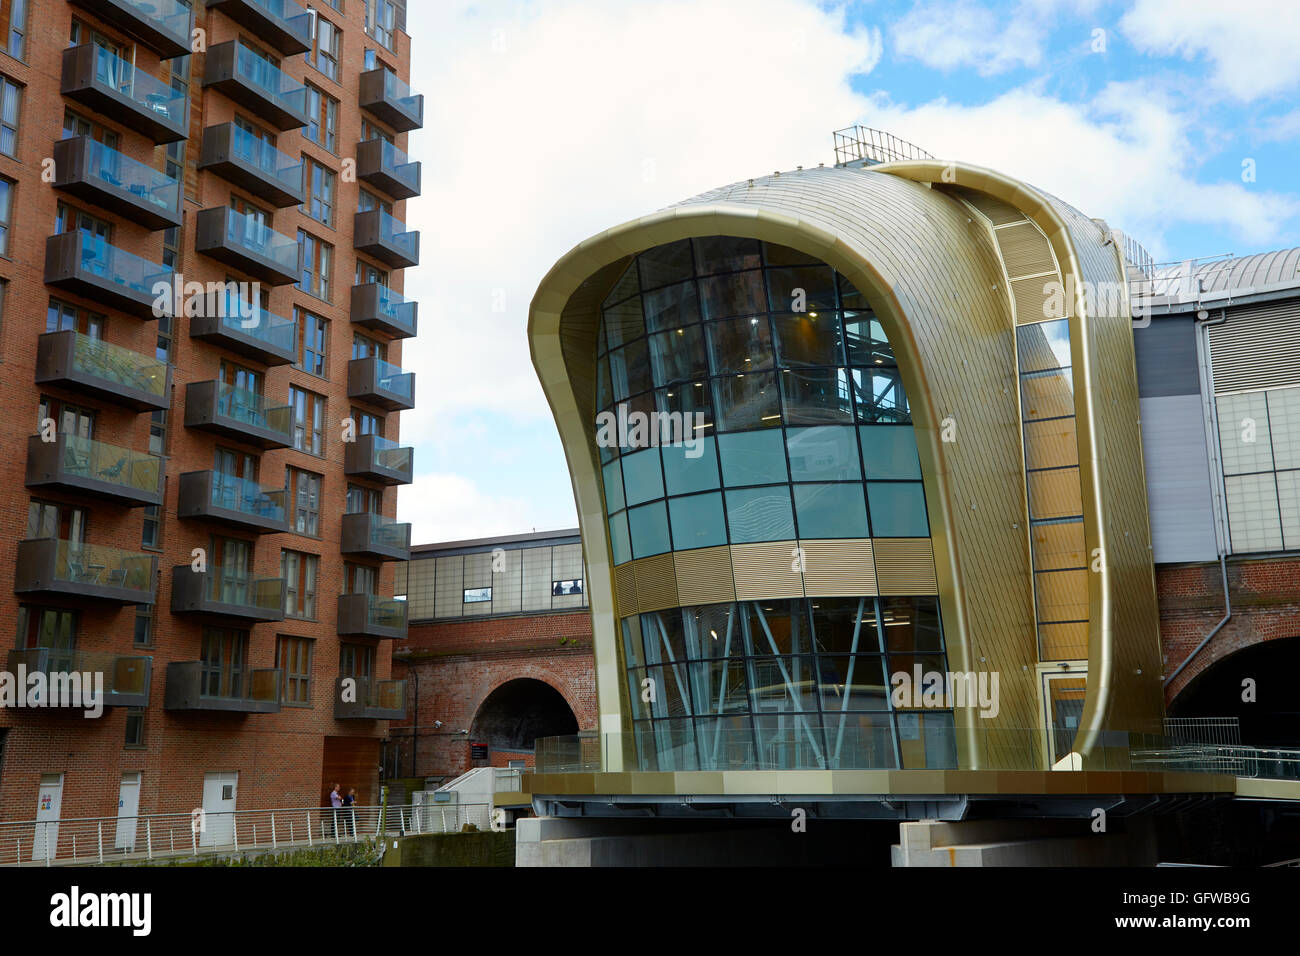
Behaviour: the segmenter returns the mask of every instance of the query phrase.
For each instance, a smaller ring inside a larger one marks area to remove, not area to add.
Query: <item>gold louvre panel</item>
[[[1028,473],[1030,512],[1033,519],[1048,519],[1080,516],[1082,512],[1078,466]]]
[[[838,596],[874,596],[878,593],[872,543],[870,539],[800,540],[804,563],[804,590],[807,597]]]
[[[1059,286],[1059,280],[1053,273],[1042,276],[1015,280],[1010,281],[1012,296],[1015,303],[1017,325],[1027,324],[1065,317],[1068,312],[1068,299],[1059,295],[1049,300],[1049,294],[1054,286]]]
[[[954,186],[953,191],[958,193],[996,226],[1027,221],[1023,212],[1013,206],[994,197],[985,192]]]
[[[1043,661],[1084,660],[1088,659],[1088,641],[1089,625],[1085,623],[1065,623],[1061,624],[1039,624],[1040,656]]]
[[[1079,464],[1075,420],[1071,418],[1026,423],[1024,428],[1027,469],[1032,470],[1070,466]]]
[[[732,602],[736,597],[729,546],[721,546],[676,552],[674,556],[677,592],[680,602],[685,606]]]
[[[736,600],[754,600],[804,597],[802,573],[797,569],[797,542],[791,541],[749,544],[736,544],[731,547]]]
[[[1041,570],[1055,570],[1071,568],[1081,568],[1087,566],[1084,526],[1081,521],[1033,525],[1032,533],[1035,567]]]
[[[632,565],[628,563],[616,567],[614,572],[617,610],[620,618],[639,613],[639,604],[636,589],[635,571]]]
[[[1089,570],[1062,570],[1058,571],[1036,572],[1035,577],[1039,617],[1041,621],[1057,622],[1084,621],[1088,619],[1088,600]]]
[[[1047,240],[1033,223],[1025,222],[998,228],[995,233],[1008,276],[1013,278],[1057,272],[1057,267]]]
[[[678,606],[678,601],[673,556],[670,552],[633,561],[638,605],[638,610],[643,613]]]
[[[879,593],[883,595],[932,595],[938,593],[937,580],[931,540],[927,538],[875,538],[872,543]]]

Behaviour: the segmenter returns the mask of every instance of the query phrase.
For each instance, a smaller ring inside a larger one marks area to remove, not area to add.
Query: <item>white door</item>
[[[52,860],[57,856],[58,822],[60,814],[63,779],[63,773],[41,775],[35,830],[32,851],[32,861]]]
[[[141,780],[141,772],[124,772],[122,776],[120,787],[115,842],[115,848],[128,852],[134,851],[137,831]]]
[[[233,812],[236,808],[238,772],[210,772],[205,774],[203,796],[204,826],[199,835],[199,844],[205,846],[218,846],[233,844],[234,828]]]

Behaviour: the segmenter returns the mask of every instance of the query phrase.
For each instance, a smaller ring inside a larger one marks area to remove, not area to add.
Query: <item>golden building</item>
[[[600,715],[599,768],[604,771],[1114,769],[1163,718],[1161,666],[1130,314],[1122,253],[1105,224],[1022,182],[980,167],[915,160],[809,169],[738,182],[600,233],[575,247],[549,271],[532,302],[529,329],[533,359],[555,417],[571,471],[588,568]]]

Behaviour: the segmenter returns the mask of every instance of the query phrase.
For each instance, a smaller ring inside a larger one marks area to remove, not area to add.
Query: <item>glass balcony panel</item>
[[[155,285],[160,282],[165,283],[170,290],[174,271],[111,245],[101,236],[83,233],[81,245],[81,270],[126,288],[140,295],[154,296]]]
[[[152,21],[166,32],[174,36],[189,39],[191,11],[188,5],[183,4],[176,0],[118,0],[134,10],[141,19]]]
[[[273,522],[282,523],[286,520],[286,492],[282,490],[268,490],[253,481],[221,472],[214,472],[211,489],[211,504],[215,507],[259,517]]]
[[[380,225],[380,240],[394,246],[408,258],[414,259],[418,258],[418,231],[408,229],[406,224],[385,212],[378,210],[378,217]]]
[[[75,332],[71,364],[75,370],[123,387],[134,389],[163,399],[167,380],[167,366],[144,354]]]
[[[174,212],[180,208],[180,182],[149,166],[133,159],[94,140],[88,140],[88,174],[114,189],[125,191],[164,212]]]
[[[185,118],[187,98],[185,92],[175,90],[169,85],[147,73],[137,69],[129,62],[118,57],[105,48],[96,46],[95,53],[95,75],[96,81],[119,92],[144,108],[152,111],[173,124],[181,124]]]
[[[246,81],[256,86],[263,91],[267,98],[283,109],[293,112],[301,113],[305,109],[306,87],[284,73],[269,60],[237,41],[235,63],[238,74]]]
[[[401,471],[411,469],[413,448],[400,445],[395,441],[375,435],[374,446],[374,464],[386,469]]]
[[[280,578],[255,578],[247,569],[229,568],[210,564],[207,571],[209,584],[209,599],[224,604],[255,608],[276,613],[282,606],[284,581]]]
[[[252,426],[289,433],[291,408],[287,406],[271,406],[264,396],[245,389],[217,382],[217,408],[218,414]]]
[[[412,92],[410,86],[390,70],[385,70],[384,77],[385,97],[397,103],[404,111],[413,115],[417,115],[421,109],[420,96]]]
[[[142,592],[150,592],[153,586],[152,573],[155,559],[150,555],[82,542],[58,540],[53,577],[59,582],[90,587],[103,586],[138,590]]]
[[[70,475],[114,484],[144,493],[152,493],[158,491],[162,461],[159,457],[72,435],[64,435],[63,471]]]
[[[294,320],[277,315],[241,298],[235,288],[228,286],[214,296],[213,302],[222,325],[232,331],[255,339],[278,351],[293,351],[296,346],[296,324]],[[294,254],[296,260],[296,244],[294,244]]]
[[[408,546],[410,531],[410,524],[402,522],[380,515],[373,515],[371,525],[371,545],[383,548],[402,549]]]
[[[227,239],[237,245],[275,262],[278,267],[292,273],[298,270],[298,242],[269,228],[261,217],[231,209],[226,212]]]
[[[233,152],[237,157],[261,170],[265,175],[281,183],[285,189],[292,191],[300,189],[302,181],[302,163],[282,153],[262,138],[255,136],[239,126],[233,126],[231,143]]]

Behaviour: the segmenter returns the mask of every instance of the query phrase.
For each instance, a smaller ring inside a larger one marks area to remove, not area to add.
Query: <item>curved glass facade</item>
[[[891,348],[866,298],[828,265],[793,249],[757,240],[715,236],[668,243],[637,255],[603,303],[598,362],[597,427],[612,554],[616,564],[661,553],[733,543],[825,538],[928,537],[929,529],[909,406]],[[655,427],[667,418],[683,423],[675,443]],[[601,433],[602,424],[635,422],[639,416],[652,421],[649,429],[622,427]]]
[[[626,617],[622,622],[622,642],[638,763],[645,770],[799,769],[940,769],[957,767],[952,710],[918,697],[926,674],[947,674],[947,660],[936,598],[851,597],[738,602],[678,608]],[[891,676],[906,673],[917,693],[892,701]]]

